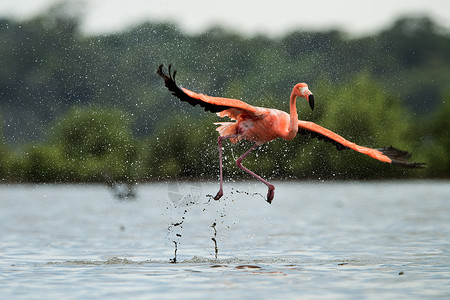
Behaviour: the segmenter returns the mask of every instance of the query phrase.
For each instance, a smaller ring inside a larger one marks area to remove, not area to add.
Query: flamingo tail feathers
[[[220,135],[221,136],[229,136],[237,134],[237,123],[235,122],[218,122],[213,124],[217,125],[221,125],[215,129],[218,131]],[[239,137],[233,137],[229,140],[233,143],[234,143],[238,142],[241,138]]]
[[[336,146],[337,150],[351,149],[383,162],[398,165],[409,168],[424,168],[425,163],[410,162],[411,154],[407,152],[395,148],[391,146],[386,148],[374,149],[361,146],[349,141],[337,134],[327,129],[312,122],[302,121],[299,120],[299,133],[303,135],[309,135],[313,138],[317,138],[331,143]]]

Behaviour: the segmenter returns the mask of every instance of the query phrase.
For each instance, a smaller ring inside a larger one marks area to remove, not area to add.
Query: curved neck
[[[287,140],[292,140],[296,135],[298,131],[298,116],[296,106],[296,101],[297,95],[293,92],[291,93],[290,100],[290,123],[288,131],[285,138]]]

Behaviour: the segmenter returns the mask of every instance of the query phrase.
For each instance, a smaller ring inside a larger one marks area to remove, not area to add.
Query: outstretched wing
[[[304,121],[299,120],[298,125],[300,134],[304,135],[308,134],[312,137],[334,144],[338,150],[351,149],[369,156],[380,161],[410,168],[424,168],[425,163],[408,162],[408,159],[411,158],[411,154],[405,151],[400,150],[391,146],[386,148],[374,149],[361,146],[349,141],[337,134],[327,129],[312,122]]]
[[[193,106],[199,105],[204,108],[205,111],[209,111],[215,113],[221,112],[232,108],[237,109],[251,113],[256,112],[256,108],[242,101],[235,99],[226,98],[218,97],[213,97],[202,94],[195,93],[187,89],[178,87],[175,81],[176,70],[171,73],[171,65],[169,65],[168,70],[168,74],[165,74],[163,70],[163,65],[160,65],[156,73],[163,78],[165,82],[165,85],[171,93],[182,101],[186,102]]]

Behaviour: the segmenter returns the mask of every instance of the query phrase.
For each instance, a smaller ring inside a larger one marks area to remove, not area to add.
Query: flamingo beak
[[[314,95],[312,93],[308,96],[307,100],[308,99],[309,104],[311,108],[311,110],[314,110],[314,103],[315,105],[314,99]]]
[[[314,97],[310,90],[309,90],[307,86],[305,86],[300,89],[300,96],[303,97],[308,100],[310,106],[313,111],[314,109]]]

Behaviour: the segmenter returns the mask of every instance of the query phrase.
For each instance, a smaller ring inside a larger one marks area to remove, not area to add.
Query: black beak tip
[[[312,111],[313,109],[314,111],[314,103],[315,105],[314,100],[314,95],[312,94],[310,94],[308,98],[308,101]]]

